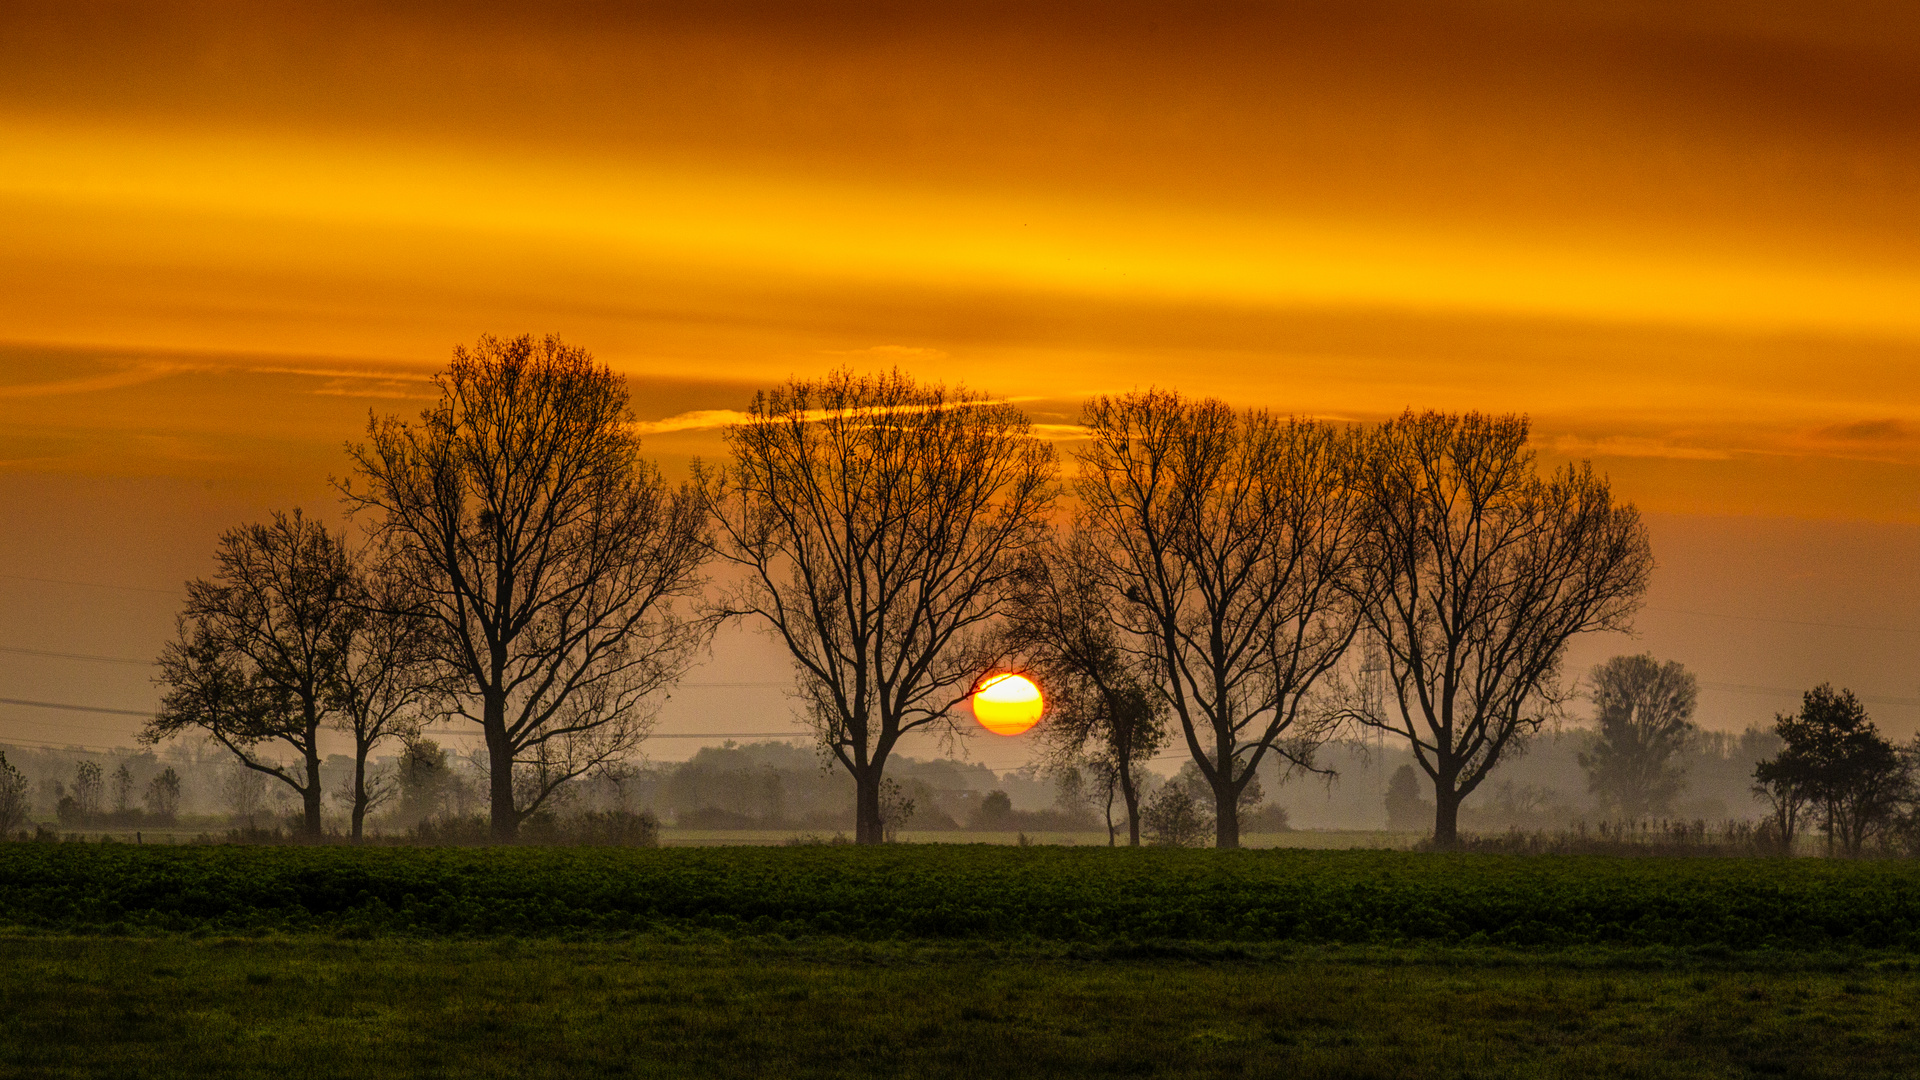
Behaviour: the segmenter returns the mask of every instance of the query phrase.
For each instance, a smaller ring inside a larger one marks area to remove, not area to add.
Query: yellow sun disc
[[[1043,696],[1036,684],[1025,676],[1015,673],[1002,673],[989,676],[980,683],[970,702],[977,721],[990,732],[1005,736],[1019,735],[1033,726],[1041,718],[1044,708]]]

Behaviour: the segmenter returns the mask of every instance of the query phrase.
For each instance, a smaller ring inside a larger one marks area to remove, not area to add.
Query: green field
[[[47,1076],[1419,1076],[1920,1076],[1920,863],[1442,855],[1384,851],[1199,851],[980,846],[615,849],[381,849],[0,844],[0,1075]]]

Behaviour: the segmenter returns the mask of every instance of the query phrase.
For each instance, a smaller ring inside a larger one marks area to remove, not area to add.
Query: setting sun
[[[972,696],[972,706],[975,717],[984,728],[997,735],[1016,736],[1028,730],[1038,722],[1044,711],[1044,699],[1038,686],[1027,677],[1016,673],[1003,673],[986,677]]]

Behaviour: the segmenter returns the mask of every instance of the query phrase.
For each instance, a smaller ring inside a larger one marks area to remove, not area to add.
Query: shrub
[[[1158,789],[1147,799],[1141,815],[1143,831],[1151,846],[1204,847],[1214,827],[1212,816],[1193,796],[1183,784],[1169,783]]]

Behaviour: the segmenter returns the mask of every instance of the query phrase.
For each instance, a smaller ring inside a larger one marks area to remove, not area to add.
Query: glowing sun
[[[972,708],[977,721],[990,732],[1005,736],[1019,735],[1037,723],[1044,711],[1044,701],[1039,687],[1026,676],[1015,673],[998,673],[982,679],[971,699]]]

